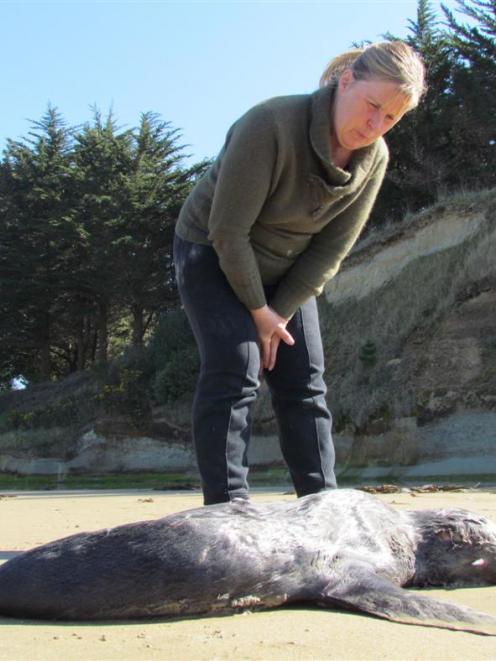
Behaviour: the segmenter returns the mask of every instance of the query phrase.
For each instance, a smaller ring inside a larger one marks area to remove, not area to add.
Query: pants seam
[[[233,402],[231,402],[230,409],[229,420],[226,431],[225,442],[226,479],[226,491],[230,499],[232,491],[230,483],[230,473],[228,457],[229,438],[231,437],[231,425],[233,414]],[[248,368],[250,364],[251,352],[251,344],[247,339],[246,343],[247,347],[245,364],[244,375],[248,375]],[[247,402],[245,406],[247,410],[246,418],[247,418],[246,422],[249,423],[253,402]],[[239,448],[242,452],[241,458],[248,450],[248,441],[244,442],[244,447]],[[244,490],[247,491],[246,477],[246,473],[244,479]],[[246,469],[241,459],[241,467],[244,473]]]
[[[316,440],[319,459],[319,468],[323,486],[326,486],[326,479],[323,467],[319,429],[315,415],[313,419],[314,432],[314,436]],[[305,349],[307,356],[307,363],[311,371],[311,363],[308,345],[305,321],[305,316],[301,310],[300,311],[302,330],[304,341]],[[312,399],[313,406],[317,405],[316,397],[313,394]],[[309,384],[312,380],[310,370],[309,375]]]

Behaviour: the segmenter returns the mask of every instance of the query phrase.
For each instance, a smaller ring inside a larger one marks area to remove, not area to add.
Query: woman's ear
[[[350,68],[346,68],[342,73],[339,79],[339,88],[344,91],[345,90],[349,87],[352,82],[353,82],[354,78],[352,70]]]

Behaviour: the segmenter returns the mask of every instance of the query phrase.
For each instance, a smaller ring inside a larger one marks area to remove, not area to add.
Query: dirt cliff
[[[339,476],[355,479],[409,479],[466,477],[496,481],[496,206],[496,188],[488,191],[455,196],[401,222],[366,235],[347,259],[338,275],[329,283],[318,302],[327,361],[328,398],[333,417]],[[28,473],[50,473],[145,470],[187,470],[194,467],[189,425],[191,394],[169,407],[153,407],[148,401],[138,427],[124,416],[101,415],[93,404],[100,397],[89,374],[82,373],[57,384],[40,384],[21,393],[8,393],[0,397],[0,421],[17,416],[16,429],[0,426],[0,471]],[[249,454],[252,464],[282,463],[268,392],[263,386],[256,408],[253,439]]]
[[[334,414],[340,462],[351,472],[368,468],[370,474],[414,476],[418,473],[496,475],[496,200],[496,191],[460,196],[433,207],[397,226],[368,237],[359,244],[338,275],[327,287],[320,308],[328,364],[329,400]]]

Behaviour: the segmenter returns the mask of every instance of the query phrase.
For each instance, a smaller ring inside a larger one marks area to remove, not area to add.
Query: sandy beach
[[[496,659],[496,638],[437,629],[397,624],[354,613],[298,607],[261,612],[247,612],[231,616],[152,621],[97,623],[57,623],[0,618],[0,659],[19,661],[84,659],[88,661],[109,659],[162,660],[239,659],[261,660],[270,659],[334,659],[359,660],[392,659],[399,660],[450,659],[471,660]],[[199,492],[175,493],[155,491],[102,491],[67,492],[0,493],[1,532],[0,563],[16,552],[70,534],[135,521],[160,517],[173,512],[202,505]],[[404,492],[380,495],[381,499],[395,507],[409,509],[458,506],[477,511],[496,521],[496,492],[478,491],[419,493]],[[429,591],[432,596],[479,609],[496,615],[496,591],[496,587]],[[281,492],[267,490],[254,492],[253,500],[269,500],[295,497]]]

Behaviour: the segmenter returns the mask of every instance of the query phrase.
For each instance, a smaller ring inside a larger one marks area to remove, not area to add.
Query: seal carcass
[[[457,509],[397,511],[371,495],[354,490],[342,489],[302,497],[298,500],[257,504],[243,500],[184,511],[164,518],[128,524],[109,529],[73,535],[24,552],[0,566],[0,616],[83,620],[181,616],[273,607],[294,602],[304,602],[327,608],[342,608],[356,610],[395,621],[496,635],[496,617],[437,600],[402,588],[496,584],[496,524],[477,514]]]

